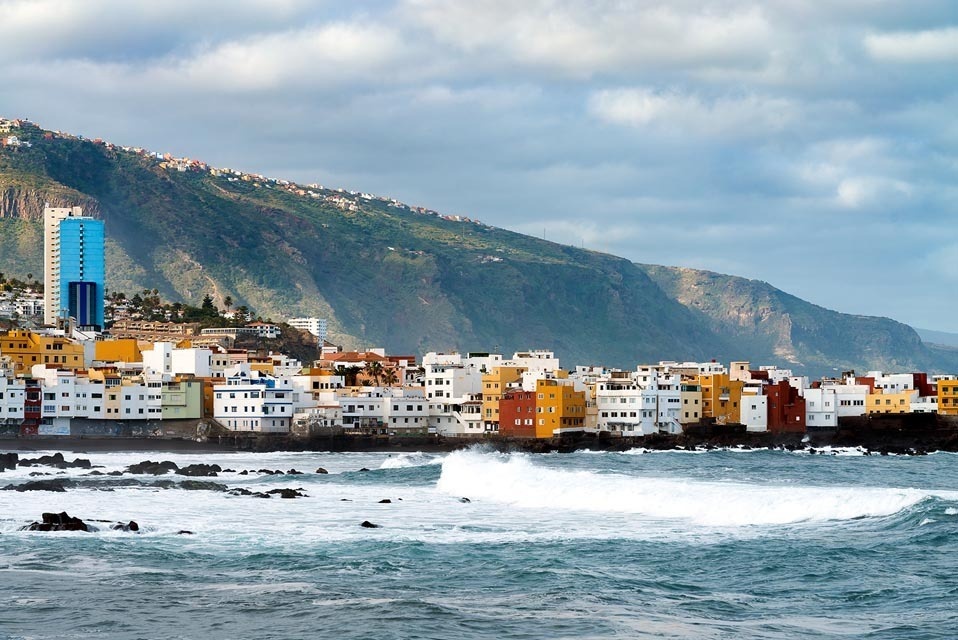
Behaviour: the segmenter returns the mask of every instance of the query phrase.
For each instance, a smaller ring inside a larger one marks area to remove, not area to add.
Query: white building
[[[746,431],[751,432],[763,432],[767,431],[768,425],[768,397],[764,395],[758,390],[752,388],[750,393],[741,395],[740,414],[740,422],[746,426]]]
[[[641,436],[657,433],[681,433],[680,417],[682,408],[681,399],[681,376],[677,374],[660,374],[657,368],[642,367],[626,376],[623,372],[598,380],[595,389],[597,416],[597,429],[627,436]]]
[[[83,217],[82,206],[56,208],[47,206],[44,210],[44,323],[48,325],[54,325],[60,313],[59,307],[61,298],[60,285],[60,230],[59,223],[69,217]]]
[[[282,432],[290,431],[293,409],[293,387],[288,379],[276,378],[249,369],[248,365],[239,365],[225,372],[227,382],[213,387],[214,399],[214,418],[232,431]]]
[[[327,319],[323,318],[309,317],[302,317],[298,318],[292,318],[288,320],[288,324],[295,328],[306,331],[317,337],[319,344],[323,344],[327,338],[328,328]]]
[[[806,416],[806,425],[808,430],[823,429],[833,429],[838,427],[838,394],[835,386],[824,386],[824,387],[804,389],[803,396],[805,400]]]

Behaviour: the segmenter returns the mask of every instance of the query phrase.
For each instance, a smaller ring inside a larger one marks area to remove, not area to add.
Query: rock
[[[465,497],[461,497],[460,499],[459,497],[459,502],[464,503],[471,503],[471,501],[469,498]]]
[[[287,475],[302,475],[303,473],[294,469],[291,469],[286,472]]]
[[[72,482],[64,479],[51,479],[45,480],[30,481],[19,485],[7,485],[3,490],[14,490],[19,492],[32,491],[40,491],[65,492],[67,486],[74,486]]]
[[[34,522],[27,526],[21,528],[21,530],[32,531],[83,531],[85,532],[96,531],[96,528],[89,526],[80,519],[75,517],[69,516],[65,511],[58,514],[54,513],[42,513],[42,522]]]
[[[83,475],[90,476],[102,476],[105,474],[104,473],[97,470],[95,470]]]
[[[187,530],[179,530],[176,535],[193,535],[195,534],[191,531]]]
[[[174,471],[177,474],[186,476],[201,477],[216,477],[222,470],[220,466],[215,464],[211,465],[205,464],[192,464]]]
[[[122,476],[123,474],[123,472],[119,471],[112,471],[107,473],[107,475],[112,476]]]
[[[305,493],[302,493],[301,489],[283,488],[281,489],[274,489],[267,492],[269,494],[274,495],[278,495],[282,498],[287,499],[302,497],[307,497]]]
[[[241,475],[245,476],[249,474],[249,472],[248,470],[244,470],[238,473],[240,474],[237,475]]]
[[[389,499],[383,499],[379,501],[379,504],[391,504],[392,501]]]
[[[230,468],[229,468],[221,470],[224,473],[235,473],[235,470]]]
[[[118,523],[110,527],[114,530],[138,533],[139,531],[139,524],[132,520],[125,524],[123,523]]]
[[[325,468],[319,467],[321,468],[317,468],[315,472],[317,474],[324,474],[322,475],[328,474],[328,472]]]
[[[135,474],[142,474],[163,475],[171,471],[177,471],[178,467],[175,463],[171,461],[155,462],[147,460],[127,467],[127,472]]]
[[[0,471],[7,469],[15,469],[18,465],[19,457],[17,453],[11,453],[4,453],[0,454]]]
[[[27,474],[32,477],[43,476],[47,476],[51,475],[51,474],[44,472],[35,472],[37,471]]]
[[[173,488],[178,488],[184,490],[198,490],[221,491],[227,491],[227,485],[208,481],[185,480],[181,482],[173,484]]]
[[[359,469],[359,472],[368,472],[369,470],[369,469],[364,467]]]
[[[364,528],[381,528],[381,525],[376,524],[369,522],[371,521],[366,520],[361,523],[360,526]]]
[[[33,459],[25,459],[19,460],[18,464],[23,467],[40,466],[51,466],[59,469],[74,468],[92,468],[91,460],[78,458],[72,461],[66,461],[62,453],[58,452],[52,455],[43,456]]]

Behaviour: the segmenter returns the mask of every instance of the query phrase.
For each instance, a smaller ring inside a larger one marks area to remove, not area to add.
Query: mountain
[[[534,347],[554,349],[566,363],[600,363],[625,367],[661,359],[749,359],[756,363],[777,362],[813,372],[850,367],[938,368],[952,366],[951,353],[927,348],[909,327],[884,319],[843,315],[806,303],[762,283],[702,272],[641,265],[607,254],[561,245],[378,197],[211,168],[202,163],[89,140],[23,123],[14,132],[20,145],[0,147],[0,269],[9,275],[42,274],[42,205],[80,205],[107,223],[108,288],[130,293],[156,287],[165,298],[197,304],[208,293],[219,303],[227,296],[265,317],[321,316],[329,319],[332,339],[349,347],[384,346],[394,352],[420,353],[427,350],[519,350]]]

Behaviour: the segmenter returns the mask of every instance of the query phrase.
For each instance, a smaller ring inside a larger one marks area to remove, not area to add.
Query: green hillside
[[[714,306],[692,303],[683,292],[683,278],[669,278],[663,268],[639,266],[621,258],[552,243],[473,222],[450,219],[384,199],[230,173],[215,175],[202,166],[172,163],[140,151],[24,128],[17,135],[33,145],[0,148],[0,271],[16,276],[42,273],[42,203],[64,206],[78,203],[107,222],[108,288],[127,292],[156,287],[165,298],[197,304],[209,293],[219,304],[227,296],[267,318],[320,315],[330,320],[331,338],[349,347],[384,346],[393,352],[421,353],[427,350],[514,350],[534,347],[554,349],[566,363],[599,363],[631,367],[638,362],[671,359],[747,358],[757,362],[789,362],[810,368],[935,365],[937,355],[924,346],[911,329],[888,320],[847,316],[815,307],[762,284],[718,275],[709,287],[722,302]],[[737,305],[745,316],[770,309],[768,322],[727,322],[715,311]]]

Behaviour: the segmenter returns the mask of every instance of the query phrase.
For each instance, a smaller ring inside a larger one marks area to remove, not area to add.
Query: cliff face
[[[21,277],[42,273],[42,212],[44,201],[56,206],[78,205],[107,223],[108,288],[127,292],[156,287],[166,299],[198,303],[209,293],[220,305],[226,296],[268,318],[318,315],[329,320],[332,339],[349,347],[385,346],[395,352],[421,353],[425,350],[518,350],[536,347],[554,349],[566,363],[600,363],[623,367],[663,359],[748,359],[756,363],[776,362],[814,373],[833,368],[919,367],[935,362],[935,357],[909,328],[889,320],[848,316],[816,307],[764,284],[705,272],[637,265],[617,257],[574,248],[357,194],[286,184],[256,176],[214,175],[208,171],[164,166],[154,157],[73,138],[54,137],[39,130],[22,133],[33,147],[0,148],[0,271]]]
[[[759,281],[686,268],[643,265],[644,269],[668,295],[695,313],[716,332],[732,336],[744,353],[774,354],[775,360],[799,369],[833,373],[847,369],[922,370],[951,369],[958,365],[954,352],[925,345],[913,328],[890,319],[843,314],[814,305]]]
[[[42,215],[45,204],[55,207],[82,206],[85,213],[99,218],[100,212],[99,203],[95,200],[73,190],[57,185],[50,184],[42,188],[24,186],[0,175],[0,218],[13,218],[35,222],[42,222]]]

